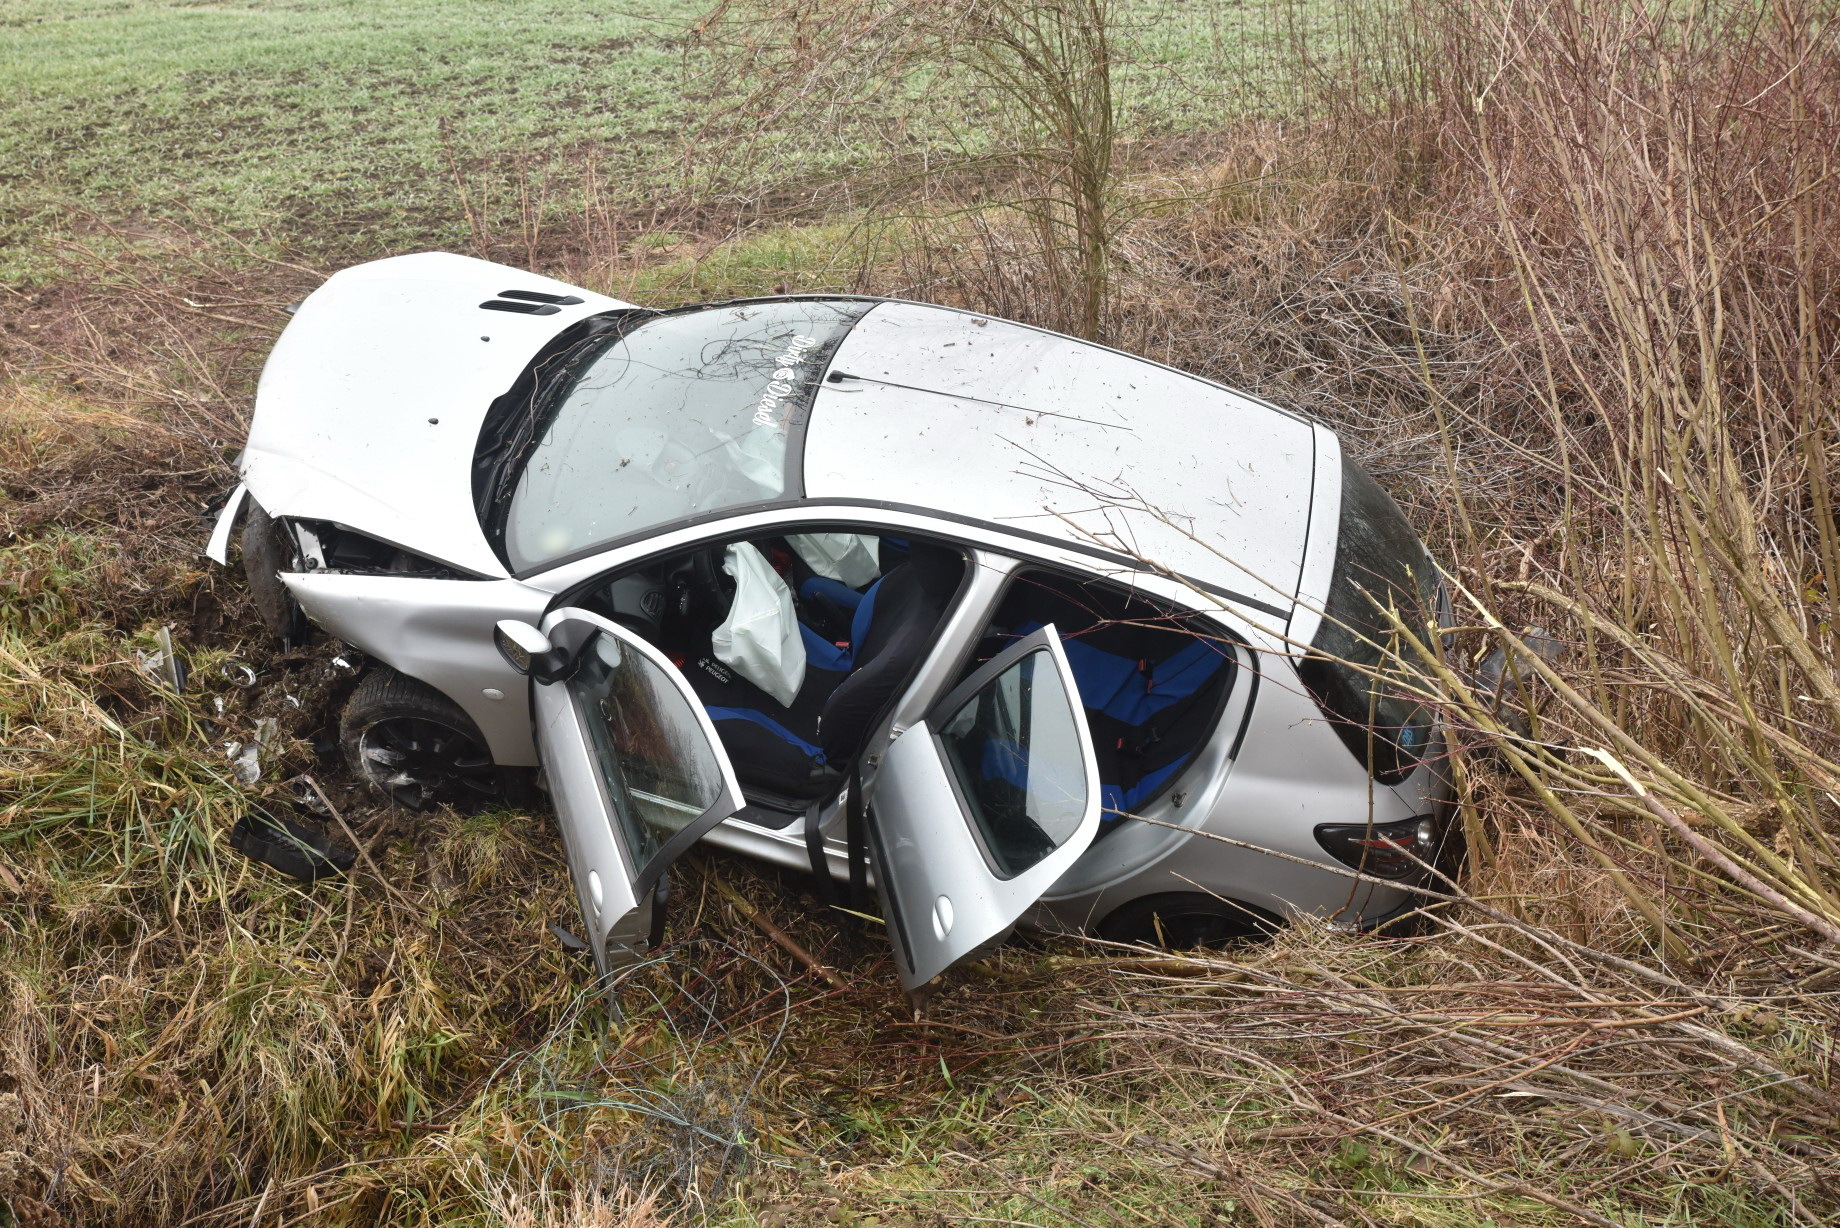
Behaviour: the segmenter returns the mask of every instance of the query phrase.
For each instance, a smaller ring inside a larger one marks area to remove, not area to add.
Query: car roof
[[[840,345],[812,408],[804,439],[803,484],[806,499],[906,505],[1081,549],[1123,556],[1120,564],[1176,573],[1220,594],[1283,612],[1295,602],[1309,531],[1316,446],[1314,425],[1298,416],[1166,366],[1046,331],[968,312],[889,300],[870,310]]]
[[[1302,418],[1168,367],[1045,331],[972,313],[896,300],[862,299],[869,309],[833,355],[827,378],[792,440],[791,500],[899,506],[1083,551],[1123,568],[1142,558],[1228,597],[1287,612],[1294,601],[1312,497],[1313,426]],[[583,316],[632,306],[497,264],[426,252],[357,266],[335,275],[306,301],[277,344],[265,369],[242,469],[252,493],[271,514],[331,520],[477,575],[506,575],[473,514],[470,460],[486,409],[543,342]],[[543,315],[482,311],[506,287],[555,296]],[[616,539],[579,552],[581,558],[621,546]]]

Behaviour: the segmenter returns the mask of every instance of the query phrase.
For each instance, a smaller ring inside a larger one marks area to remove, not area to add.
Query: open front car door
[[[1099,829],[1101,804],[1098,770],[1078,693],[1057,632],[1049,625],[1033,632],[984,665],[891,743],[872,782],[868,828],[875,875],[902,985],[910,991],[1002,937],[1091,844]]]
[[[655,941],[654,922],[661,881],[668,865],[707,831],[742,807],[741,791],[712,724],[683,676],[654,648],[633,633],[589,611],[565,607],[546,616],[541,628],[561,662],[560,678],[547,682],[533,669],[533,705],[538,745],[596,965],[602,975],[634,961]]]

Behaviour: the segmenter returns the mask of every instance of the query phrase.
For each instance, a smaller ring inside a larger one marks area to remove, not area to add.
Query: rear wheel
[[[341,746],[354,773],[408,809],[427,810],[443,804],[468,810],[500,799],[502,778],[476,725],[456,703],[427,684],[381,666],[368,673],[347,700],[340,721]]]
[[[1146,944],[1169,950],[1215,948],[1268,936],[1281,926],[1279,919],[1261,909],[1201,893],[1167,893],[1142,897],[1118,907],[1098,928],[1099,936],[1114,942]]]

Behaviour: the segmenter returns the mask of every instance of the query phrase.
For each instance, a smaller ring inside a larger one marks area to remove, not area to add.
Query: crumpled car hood
[[[252,496],[269,514],[332,521],[462,571],[495,578],[507,574],[479,524],[473,505],[470,466],[485,413],[547,341],[582,317],[631,305],[560,282],[490,262],[446,253],[422,253],[366,263],[338,272],[305,300],[275,345],[262,374],[241,471]],[[522,314],[481,308],[508,290],[580,298],[550,314]]]

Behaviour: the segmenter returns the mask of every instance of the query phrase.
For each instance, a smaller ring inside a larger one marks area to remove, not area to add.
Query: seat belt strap
[[[656,950],[662,946],[665,938],[667,908],[671,893],[668,867],[661,871],[653,891],[648,950]]]
[[[836,884],[830,872],[823,833],[820,828],[822,801],[812,803],[806,812],[805,846],[820,898],[827,904],[838,903]]]
[[[859,756],[851,765],[847,810],[847,835],[849,854],[849,885],[851,906],[860,910],[866,909],[868,905],[866,878],[867,862],[867,848],[864,805]]]

